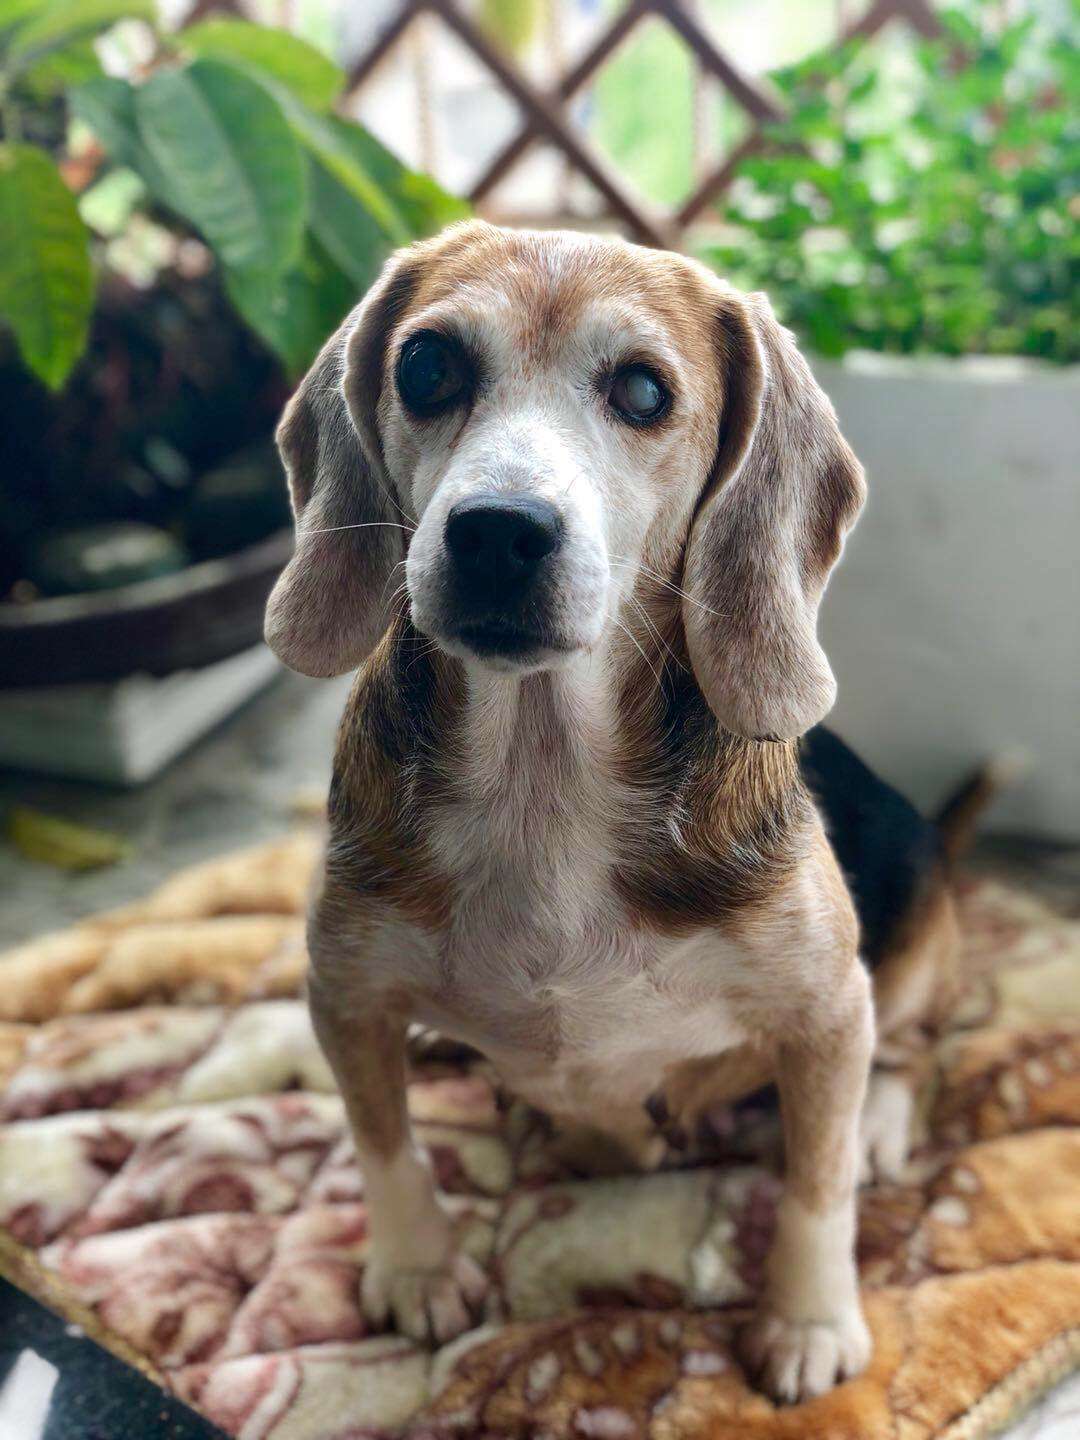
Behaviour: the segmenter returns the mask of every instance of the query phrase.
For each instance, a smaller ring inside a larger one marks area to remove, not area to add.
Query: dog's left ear
[[[835,698],[835,679],[815,633],[820,596],[866,495],[861,467],[840,434],[833,409],[788,332],[777,323],[764,295],[745,296],[718,290],[716,342],[721,388],[720,431],[716,459],[695,513],[685,559],[683,620],[691,662],[705,698],[724,727],[745,737],[783,739],[800,736],[828,712]]]

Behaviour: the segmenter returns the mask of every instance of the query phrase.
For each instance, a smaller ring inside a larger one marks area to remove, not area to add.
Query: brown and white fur
[[[653,1098],[709,1075],[777,1080],[786,1140],[786,1184],[766,1285],[742,1352],[768,1392],[786,1401],[819,1393],[865,1367],[871,1350],[852,1259],[860,1116],[874,1044],[874,1010],[851,899],[818,815],[798,775],[797,739],[831,707],[835,682],[815,634],[818,601],[865,495],[862,472],[802,358],[761,295],[741,296],[689,259],[571,233],[515,233],[472,222],[400,253],[325,348],[288,408],[279,433],[297,519],[297,548],[268,605],[267,637],[290,666],[313,675],[358,672],[341,726],[330,803],[330,844],[309,925],[313,1022],[344,1096],[365,1178],[373,1247],[362,1294],[369,1315],[441,1343],[474,1323],[485,1281],[463,1254],[410,1134],[405,1104],[405,1029],[419,1021],[483,1051],[512,1091],[554,1115],[612,1133],[634,1154],[654,1139]],[[457,621],[444,534],[450,508],[477,492],[538,497],[557,509],[563,540],[533,610],[544,640],[511,655],[474,652]],[[394,377],[403,345],[420,331],[452,336],[475,370],[462,401],[429,419],[409,413]],[[671,409],[648,429],[622,423],[607,401],[609,376],[640,362],[665,379]]]

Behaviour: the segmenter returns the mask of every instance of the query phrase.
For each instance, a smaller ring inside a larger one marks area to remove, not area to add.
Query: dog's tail
[[[1030,758],[1024,751],[1010,750],[988,760],[971,773],[945,800],[934,816],[934,822],[939,832],[946,861],[951,865],[960,859],[971,845],[979,817],[1000,792],[1017,782],[1030,767]]]

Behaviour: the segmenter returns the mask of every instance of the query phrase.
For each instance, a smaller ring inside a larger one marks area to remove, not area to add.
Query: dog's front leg
[[[766,1286],[757,1315],[742,1336],[744,1358],[765,1389],[778,1401],[793,1402],[826,1392],[837,1382],[859,1373],[868,1361],[872,1346],[860,1305],[854,1250],[856,1217],[855,1199],[860,1117],[873,1045],[873,1016],[868,980],[856,963],[839,1001],[831,1005],[828,1023],[803,1020],[798,1034],[781,1042],[777,1072],[784,1126],[786,1161],[785,1192],[778,1209],[777,1232],[767,1266]]]
[[[381,1325],[391,1315],[398,1329],[418,1340],[443,1343],[472,1326],[486,1290],[486,1278],[473,1260],[457,1250],[451,1221],[437,1198],[431,1170],[413,1142],[406,1105],[405,1076],[405,1017],[375,1000],[358,1010],[320,983],[317,971],[310,980],[310,1002],[315,1030],[343,1097],[362,1173],[369,1226],[369,1251],[362,1282],[362,1304],[368,1318]]]

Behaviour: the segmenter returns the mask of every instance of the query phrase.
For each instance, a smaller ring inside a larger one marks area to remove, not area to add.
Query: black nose
[[[445,542],[454,564],[458,583],[467,598],[497,604],[523,590],[534,577],[542,561],[558,549],[562,536],[561,520],[555,507],[545,500],[529,497],[490,494],[469,496],[453,505],[446,520]]]

